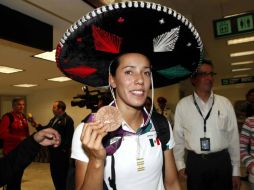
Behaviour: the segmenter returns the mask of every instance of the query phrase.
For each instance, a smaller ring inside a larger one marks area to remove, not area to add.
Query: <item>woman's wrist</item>
[[[94,159],[89,159],[90,164],[95,168],[98,169],[102,167],[104,167],[105,161],[105,159],[101,159],[93,158]]]

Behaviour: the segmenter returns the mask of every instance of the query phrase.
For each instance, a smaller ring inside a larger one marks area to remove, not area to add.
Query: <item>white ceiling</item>
[[[226,86],[220,86],[220,82],[221,78],[230,78],[234,76],[243,74],[254,75],[254,70],[246,72],[232,73],[231,70],[230,62],[234,62],[244,60],[248,58],[254,60],[254,55],[246,57],[233,58],[228,57],[230,52],[234,52],[254,49],[254,42],[247,44],[228,46],[226,44],[226,40],[231,39],[230,37],[219,39],[214,39],[213,30],[212,20],[219,19],[225,16],[250,11],[254,11],[254,5],[253,0],[165,0],[153,0],[153,2],[159,3],[170,7],[181,13],[190,19],[196,27],[199,32],[205,46],[206,56],[214,62],[215,70],[218,74],[216,78],[215,88],[225,88],[232,87],[232,85]],[[0,39],[0,65],[3,65],[25,70],[26,71],[12,74],[0,74],[0,94],[21,94],[25,95],[40,90],[47,90],[68,85],[77,85],[78,83],[74,81],[70,81],[61,83],[47,81],[45,79],[54,77],[63,76],[61,72],[57,68],[55,63],[31,57],[33,55],[43,51],[36,49]],[[0,0],[0,4],[2,4],[46,23],[53,25],[53,45],[55,48],[62,35],[71,24],[91,10],[93,8],[81,0]],[[33,88],[23,88],[13,87],[12,84],[31,83],[40,85]],[[254,33],[243,35],[244,36],[252,36]],[[252,86],[254,83],[242,84]],[[254,69],[254,64],[248,65]]]

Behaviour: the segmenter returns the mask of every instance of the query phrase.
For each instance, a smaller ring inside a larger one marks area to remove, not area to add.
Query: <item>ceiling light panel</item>
[[[15,85],[12,85],[16,87],[21,87],[26,88],[38,86],[37,84],[19,84]]]
[[[231,53],[230,56],[231,57],[246,56],[249,55],[253,55],[254,54],[254,50],[250,50],[252,51],[247,51],[239,52]]]
[[[53,50],[49,52],[46,52],[32,56],[34,57],[42,59],[49,61],[55,62],[55,56],[56,50]]]
[[[244,74],[242,75],[234,75],[233,78],[239,78],[244,77],[248,77],[250,75]]]
[[[243,43],[254,42],[254,36],[252,36],[250,37],[240,38],[229,40],[227,42],[228,45],[231,45]]]
[[[254,69],[252,68],[240,68],[238,69],[232,69],[232,73],[233,72],[246,71]]]
[[[54,78],[51,78],[46,80],[57,82],[61,82],[70,81],[71,79],[67,77],[58,77]]]
[[[10,74],[11,73],[20,72],[24,70],[9,67],[4,66],[0,66],[0,73]]]
[[[254,63],[254,60],[247,60],[249,61],[244,61],[231,63],[231,66],[242,65],[250,64]]]

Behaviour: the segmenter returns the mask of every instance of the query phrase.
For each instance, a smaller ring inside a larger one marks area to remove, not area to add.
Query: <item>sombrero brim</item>
[[[187,78],[197,67],[201,60],[203,47],[199,34],[191,23],[186,18],[170,8],[153,3],[138,1],[129,1],[101,7],[87,14],[71,26],[64,35],[57,47],[56,60],[59,69],[67,76],[74,80],[90,86],[96,87],[108,85],[108,69],[109,65],[113,59],[122,54],[130,52],[137,52],[146,55],[150,60],[152,65],[155,87],[160,87],[176,83],[180,80]]]

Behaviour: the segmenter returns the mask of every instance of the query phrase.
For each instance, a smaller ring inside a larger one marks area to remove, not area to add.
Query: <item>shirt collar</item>
[[[199,102],[203,102],[203,101],[194,90],[194,93],[195,99],[199,101]],[[211,93],[207,102],[212,102],[213,100],[213,98],[214,94],[212,90]]]

